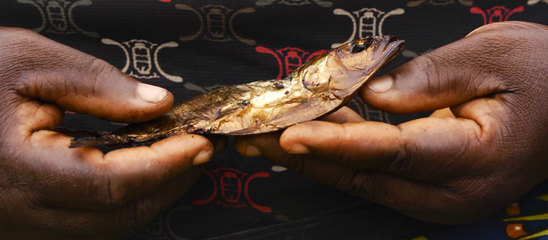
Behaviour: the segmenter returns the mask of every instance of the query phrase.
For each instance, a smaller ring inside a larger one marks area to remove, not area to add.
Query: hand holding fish
[[[284,79],[278,80],[262,80],[244,84],[222,87],[195,97],[173,107],[165,114],[153,120],[128,125],[113,132],[104,132],[88,133],[92,136],[76,137],[71,142],[70,147],[89,147],[101,145],[134,145],[139,143],[155,141],[179,134],[200,133],[234,135],[240,135],[264,133],[286,128],[295,124],[315,119],[339,108],[353,98],[359,88],[379,70],[393,59],[404,48],[404,41],[390,35],[377,37],[370,37],[348,43],[327,52],[304,64]],[[68,129],[64,132],[75,132]]]
[[[0,202],[0,239],[107,239],[120,237],[136,231],[184,194],[199,176],[202,168],[197,165],[210,159],[214,146],[205,138],[197,135],[180,135],[158,142],[150,146],[117,150],[104,154],[96,148],[68,148],[71,137],[55,132],[39,129],[55,127],[62,121],[65,109],[112,121],[123,122],[145,121],[161,115],[170,108],[173,101],[172,95],[164,89],[139,83],[103,61],[48,39],[28,30],[5,28],[0,28],[0,92],[3,102],[0,108],[0,190],[2,194]]]
[[[434,113],[431,117],[403,123],[397,126],[376,122],[367,122],[346,107],[320,120],[292,126],[281,133],[239,137],[236,144],[238,151],[247,156],[263,156],[314,179],[397,210],[405,214],[422,220],[448,224],[465,223],[485,217],[511,203],[548,176],[548,115],[544,109],[548,106],[548,42],[548,26],[519,22],[507,22],[488,25],[475,30],[465,38],[417,58],[382,77],[369,81],[360,93],[364,102],[380,110],[402,114],[414,113],[449,108]]]

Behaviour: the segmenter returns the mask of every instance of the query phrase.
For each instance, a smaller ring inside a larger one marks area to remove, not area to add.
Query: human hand
[[[449,224],[465,223],[485,217],[511,203],[548,176],[548,114],[544,109],[548,107],[548,48],[548,27],[531,23],[508,22],[484,26],[474,31],[465,38],[417,58],[382,77],[370,81],[359,93],[364,102],[380,110],[402,114],[416,113],[446,108],[451,109],[437,112],[430,117],[407,122],[397,126],[376,122],[366,122],[347,109],[343,109],[327,117],[327,121],[313,121],[291,127],[280,133],[238,138],[236,145],[239,152],[248,156],[260,155],[307,176],[356,195],[369,199],[421,220]]]
[[[202,169],[199,165],[209,160],[213,151],[213,146],[206,138],[196,135],[182,135],[169,138],[146,147],[140,147],[116,150],[105,154],[95,148],[68,148],[71,137],[58,133],[41,129],[59,126],[66,109],[117,122],[134,122],[148,120],[159,116],[168,110],[173,102],[173,96],[164,89],[140,83],[124,74],[105,62],[26,30],[6,28],[0,28],[0,96],[3,102],[0,111],[0,239],[112,239],[127,235],[138,230],[151,220],[161,211],[181,197],[198,178]]]

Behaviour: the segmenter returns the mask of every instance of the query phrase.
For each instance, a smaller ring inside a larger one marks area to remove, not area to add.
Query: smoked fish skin
[[[312,120],[338,109],[352,99],[357,90],[380,69],[388,63],[403,50],[404,42],[390,35],[375,37],[368,37],[362,40],[354,41],[331,50],[302,65],[283,80],[266,80],[237,85],[222,87],[195,97],[171,108],[166,114],[150,121],[130,124],[111,133],[107,132],[95,133],[97,136],[73,138],[69,147],[80,147],[106,145],[134,144],[157,140],[174,135],[187,133],[237,135],[265,133],[285,128],[303,122]]]

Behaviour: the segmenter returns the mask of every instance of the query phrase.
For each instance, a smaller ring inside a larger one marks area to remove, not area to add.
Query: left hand
[[[376,122],[366,122],[346,107],[320,121],[313,121],[293,126],[280,133],[240,137],[236,144],[238,151],[247,156],[262,156],[305,175],[350,193],[379,203],[421,220],[449,224],[465,223],[485,217],[514,201],[534,186],[548,177],[548,111],[548,76],[548,26],[519,22],[484,25],[463,39],[416,58],[383,77],[371,80],[362,90],[361,97],[368,104],[380,110],[403,114],[450,108],[426,118],[403,123],[397,126]]]
[[[118,239],[142,228],[183,195],[198,179],[204,168],[201,164],[209,160],[214,150],[213,144],[202,136],[189,134],[174,136],[146,146],[113,150],[105,154],[98,149],[89,147],[69,148],[71,137],[57,132],[42,130],[56,127],[61,123],[66,109],[115,122],[135,122],[146,121],[164,114],[172,105],[174,96],[166,90],[139,82],[104,61],[46,38],[29,30],[0,27],[0,148],[0,239],[56,239]]]

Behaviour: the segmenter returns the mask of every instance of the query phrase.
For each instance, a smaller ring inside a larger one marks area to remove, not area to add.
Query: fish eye
[[[372,45],[372,41],[366,41],[358,44],[352,44],[351,49],[351,53],[358,53],[363,51],[368,48]]]

